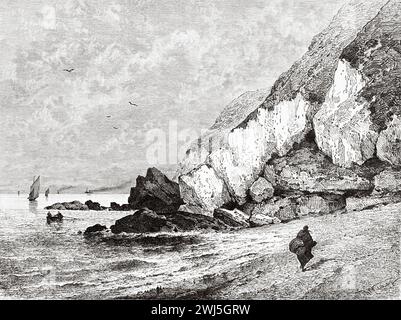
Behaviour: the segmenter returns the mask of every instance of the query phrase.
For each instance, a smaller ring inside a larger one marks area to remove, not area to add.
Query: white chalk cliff
[[[257,91],[244,94],[228,106],[207,133],[194,142],[180,166],[179,177],[180,191],[185,203],[201,208],[208,212],[226,205],[241,207],[253,202],[250,192],[252,185],[263,175],[275,187],[274,179],[266,173],[266,167],[274,164],[272,160],[285,157],[289,152],[301,148],[318,148],[318,162],[326,156],[331,165],[346,168],[359,168],[355,171],[362,174],[348,181],[345,187],[338,176],[330,177],[330,172],[319,172],[324,182],[314,181],[315,177],[302,171],[305,166],[299,165],[285,169],[295,176],[285,178],[293,184],[291,190],[276,189],[274,193],[298,192],[312,192],[342,194],[353,186],[361,185],[361,192],[368,192],[370,187],[369,176],[372,172],[369,161],[381,161],[390,167],[401,165],[400,147],[401,135],[401,108],[400,77],[401,45],[399,39],[401,32],[401,1],[376,0],[372,1],[353,0],[341,9],[328,27],[314,38],[306,54],[277,80],[271,90]],[[294,190],[295,180],[308,176],[308,182],[298,182],[300,186],[307,184],[311,190]],[[336,186],[340,186],[341,192],[336,192]],[[295,161],[290,155],[289,164]],[[309,145],[303,145],[307,139]],[[304,162],[311,158],[305,157]]]

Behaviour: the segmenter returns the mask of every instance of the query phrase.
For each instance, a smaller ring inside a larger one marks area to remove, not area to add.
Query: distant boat
[[[93,192],[94,191],[90,190],[87,188],[85,192],[87,194],[92,194]]]
[[[39,197],[40,183],[40,176],[37,176],[39,177],[35,179],[35,176],[34,179],[32,186],[31,184],[30,190],[29,197],[28,196],[29,201],[33,201],[37,199]]]
[[[48,197],[50,191],[48,187],[45,192],[45,197]]]

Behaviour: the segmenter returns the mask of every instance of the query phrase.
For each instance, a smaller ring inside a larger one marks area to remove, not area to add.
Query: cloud
[[[10,6],[0,6],[1,42],[7,49],[0,59],[0,107],[7,112],[0,119],[0,148],[2,152],[0,179],[11,186],[28,177],[40,173],[55,181],[92,180],[104,187],[108,174],[124,181],[131,179],[146,169],[146,133],[156,127],[167,133],[170,122],[177,121],[178,129],[199,132],[212,124],[219,113],[231,100],[245,91],[267,87],[305,51],[312,36],[325,26],[343,0],[335,0],[329,4],[316,0],[283,1],[237,0],[211,1],[179,0],[157,1],[124,1],[60,0],[54,1],[38,0],[33,2],[21,1]],[[65,73],[63,68],[75,68],[73,73]],[[140,106],[133,108],[127,101],[133,101]],[[179,140],[178,150],[184,142]]]

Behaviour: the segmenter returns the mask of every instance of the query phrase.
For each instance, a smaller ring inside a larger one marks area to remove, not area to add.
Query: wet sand
[[[400,299],[400,247],[401,203],[359,212],[305,218],[285,224],[239,231],[231,236],[231,241],[225,241],[225,250],[221,254],[218,265],[208,265],[209,270],[199,277],[195,277],[189,281],[183,280],[172,285],[132,296],[118,297],[141,299],[264,299]],[[288,243],[305,224],[309,225],[312,235],[318,244],[313,251],[314,257],[309,263],[306,272],[301,272],[296,256],[288,251]]]

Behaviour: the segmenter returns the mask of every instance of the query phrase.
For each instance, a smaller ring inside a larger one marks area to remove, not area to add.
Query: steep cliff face
[[[399,137],[400,133],[399,118],[401,111],[401,70],[400,66],[401,58],[401,25],[400,21],[401,5],[400,1],[389,1],[382,9],[358,34],[354,41],[344,49],[339,62],[333,83],[323,105],[315,117],[314,122],[317,143],[322,150],[333,159],[334,164],[348,167],[355,163],[362,164],[367,160],[377,155],[382,160],[394,165],[400,165],[400,150]]]
[[[397,163],[398,148],[388,143],[388,136],[398,136],[397,119],[391,116],[398,113],[397,81],[399,52],[399,23],[400,4],[396,1],[368,1],[354,0],[341,9],[328,28],[315,37],[307,53],[277,80],[267,97],[262,101],[263,94],[255,94],[240,98],[240,106],[244,100],[249,108],[240,107],[236,121],[223,122],[225,117],[234,113],[233,104],[221,116],[209,132],[190,148],[181,166],[180,187],[184,201],[210,210],[231,202],[242,205],[249,201],[249,188],[262,174],[268,161],[272,158],[283,157],[297,145],[302,142],[309,133],[314,133],[316,142],[321,151],[332,159],[332,163],[345,167],[360,165],[377,154],[382,160]],[[194,180],[213,181],[214,186]],[[387,87],[385,83],[394,79],[393,83]],[[380,152],[376,148],[380,140]],[[213,200],[209,195],[213,189]]]

